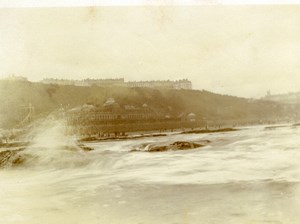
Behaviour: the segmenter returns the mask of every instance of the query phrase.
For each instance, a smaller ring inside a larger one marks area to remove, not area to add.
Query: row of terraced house
[[[59,79],[55,79],[52,78],[48,79],[43,79],[41,82],[45,84],[69,85],[82,86],[121,86],[133,88],[136,87],[157,88],[179,89],[192,89],[192,83],[191,81],[187,79],[175,80],[176,81],[169,80],[165,80],[143,81],[133,81],[125,82],[124,78],[114,79],[91,79],[77,80]]]

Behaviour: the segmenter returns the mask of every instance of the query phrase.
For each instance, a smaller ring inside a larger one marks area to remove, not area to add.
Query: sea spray
[[[40,166],[63,167],[67,167],[75,165],[78,163],[83,163],[85,154],[76,143],[76,139],[72,136],[68,136],[65,134],[66,130],[66,122],[63,120],[54,120],[49,118],[45,120],[31,130],[27,137],[30,141],[30,145],[26,147],[24,151],[21,152],[21,156],[25,157],[26,165],[35,166],[33,165]]]

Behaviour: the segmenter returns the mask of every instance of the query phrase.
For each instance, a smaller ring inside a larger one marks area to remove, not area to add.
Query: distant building
[[[54,79],[50,78],[52,79],[43,79],[41,82],[45,84],[69,85],[82,86],[103,86],[101,87],[110,86],[123,86],[131,88],[137,87],[146,88],[154,88],[175,89],[192,89],[192,82],[187,79],[178,80],[174,81],[167,80],[143,81],[134,81],[126,82],[125,83],[124,78],[114,79],[90,79],[78,80],[58,79]]]
[[[102,106],[98,107],[91,105],[85,105],[69,110],[68,114],[69,119],[69,123],[75,125],[92,125],[111,124],[139,122],[151,121],[159,119],[163,119],[163,115],[155,112],[148,107],[146,103],[139,107],[131,105],[126,105],[122,107],[112,98],[108,98]]]
[[[172,81],[168,80],[156,81],[138,81],[128,82],[126,83],[127,87],[140,87],[155,88],[159,88],[178,89],[192,89],[192,82],[187,79],[181,79],[183,80]]]
[[[283,104],[291,104],[289,105],[296,104],[300,104],[300,93],[293,93],[283,94],[271,95],[269,91],[264,98],[261,99],[271,101]]]
[[[119,79],[93,79],[77,80],[59,79],[54,79],[50,78],[52,79],[43,79],[41,82],[45,84],[50,84],[65,85],[84,86],[117,86],[124,85],[124,80],[123,78]]]
[[[196,115],[193,113],[189,113],[187,116],[187,120],[190,122],[195,122],[196,120]]]
[[[180,121],[195,122],[196,122],[196,116],[195,114],[191,112],[192,113],[182,113],[177,117],[180,119],[182,120]]]
[[[121,78],[117,79],[86,79],[82,81],[87,84],[89,86],[124,86],[124,78]]]

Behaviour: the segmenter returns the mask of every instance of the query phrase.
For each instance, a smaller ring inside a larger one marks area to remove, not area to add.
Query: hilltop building
[[[268,92],[265,97],[261,98],[264,100],[271,101],[281,105],[283,108],[285,112],[285,119],[289,122],[293,121],[294,122],[296,121],[297,123],[300,119],[300,92],[283,94],[278,94],[274,95],[269,92]]]
[[[110,86],[122,86],[132,88],[136,87],[149,88],[156,88],[177,89],[192,89],[192,84],[190,80],[186,79],[179,80],[173,81],[169,80],[165,80],[143,81],[135,81],[125,82],[123,77],[118,79],[89,79],[79,80],[57,79],[44,79],[43,78],[42,83],[47,84],[68,85],[83,86],[103,86],[101,87]]]
[[[51,79],[43,79],[41,82],[45,84],[50,84],[65,85],[84,86],[123,86],[124,84],[124,78],[116,79],[91,79],[77,80],[59,79],[55,79],[49,78]]]
[[[300,92],[296,93],[279,94],[273,95],[271,94],[269,90],[264,98],[261,99],[271,101],[283,104],[290,105],[300,104]]]
[[[187,79],[181,79],[183,80],[169,81],[171,80],[153,81],[141,81],[127,82],[127,86],[130,87],[140,87],[155,88],[159,88],[178,89],[192,89],[192,82]]]
[[[117,79],[86,79],[81,82],[86,83],[86,85],[91,86],[123,86],[124,84],[124,78],[121,78]]]

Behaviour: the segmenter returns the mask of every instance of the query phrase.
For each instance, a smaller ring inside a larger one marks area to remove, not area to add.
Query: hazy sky
[[[119,78],[124,77],[126,81],[135,80],[146,80],[187,78],[191,80],[195,89],[204,89],[218,93],[249,97],[262,97],[268,89],[273,93],[281,93],[291,91],[300,91],[300,6],[219,6],[215,5],[207,6],[127,6],[72,8],[0,8],[0,77],[4,77],[12,74],[25,76],[32,80],[39,80],[45,77],[74,79],[93,78]]]

